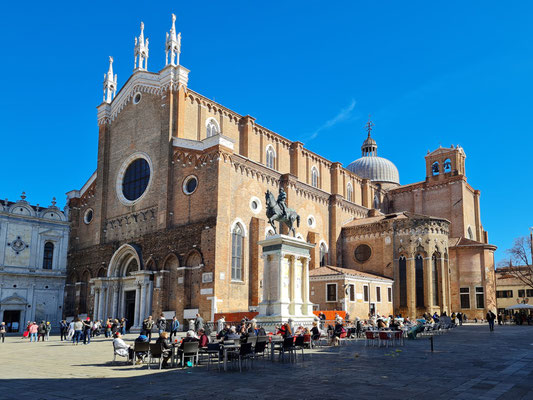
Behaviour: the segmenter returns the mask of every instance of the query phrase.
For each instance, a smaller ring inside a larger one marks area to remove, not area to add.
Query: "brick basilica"
[[[263,260],[258,242],[273,233],[265,217],[265,191],[277,193],[282,186],[287,194],[287,204],[302,217],[297,236],[314,245],[309,262],[311,281],[310,298],[320,309],[345,310],[364,318],[370,311],[386,314],[394,312],[413,317],[426,312],[462,311],[470,318],[483,316],[488,308],[495,310],[494,250],[480,221],[480,192],[468,185],[465,173],[465,151],[459,146],[438,149],[425,155],[426,180],[402,186],[394,163],[377,156],[377,144],[372,137],[370,121],[361,157],[346,168],[306,149],[301,142],[291,141],[258,124],[253,116],[240,115],[188,88],[188,70],[179,63],[181,35],[176,32],[174,15],[166,41],[166,65],[160,72],[148,72],[148,41],[144,36],[144,25],[135,41],[134,72],[118,92],[112,57],[104,82],[104,101],[98,107],[98,140],[97,169],[80,190],[68,192],[71,225],[64,316],[86,314],[97,319],[125,316],[135,329],[146,316],[170,312],[182,320],[198,312],[211,321],[216,313],[253,311],[262,297]]]

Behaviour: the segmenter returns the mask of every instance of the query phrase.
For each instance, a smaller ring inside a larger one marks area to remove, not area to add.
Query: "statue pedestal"
[[[309,300],[309,270],[310,250],[316,245],[285,235],[276,235],[259,242],[263,249],[264,268],[263,279],[263,299],[258,308],[259,315],[254,318],[260,323],[276,324],[286,322],[290,319],[296,323],[310,323],[316,318],[312,312],[312,304]]]

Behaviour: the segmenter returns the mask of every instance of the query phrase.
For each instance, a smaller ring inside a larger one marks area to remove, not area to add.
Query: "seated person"
[[[162,351],[163,362],[162,363],[162,367],[167,367],[168,363],[168,359],[169,359],[171,355],[172,347],[169,343],[168,338],[169,334],[165,331],[162,331],[155,343],[157,344],[157,343],[161,345]]]
[[[229,331],[224,338],[224,340],[235,340],[240,339],[240,335],[237,334],[236,329],[236,328],[232,326]]]
[[[198,337],[197,337],[195,332],[192,330],[188,330],[186,336],[181,342],[179,349],[183,349],[183,347],[184,343],[189,342],[199,341]]]
[[[377,321],[377,325],[378,329],[386,329],[387,327],[386,323],[381,319],[378,319]]]
[[[126,357],[129,359],[127,360],[132,360],[133,356],[133,350],[132,346],[125,343],[120,332],[116,332],[114,336],[113,344],[114,350],[115,353],[120,356]]]
[[[287,323],[283,323],[279,328],[277,334],[282,336],[284,338],[291,337],[292,335],[291,329],[289,324]]]
[[[141,334],[135,339],[135,343],[142,343],[149,342],[149,341],[148,337],[141,332]],[[139,364],[141,363],[144,358],[147,354],[147,352],[139,352],[138,351],[137,356],[138,359],[136,363]]]
[[[228,324],[226,324],[222,330],[216,335],[217,340],[221,340],[222,339],[227,335],[230,330],[230,325]]]
[[[313,326],[310,332],[311,334],[312,340],[317,340],[320,338],[321,334],[319,329],[318,328],[318,324],[315,320],[315,322],[313,322]]]
[[[258,325],[257,324],[256,331],[256,335],[259,336],[266,336],[267,334],[265,330],[262,326]]]
[[[205,331],[203,328],[198,331],[199,337],[199,347],[202,348],[206,348],[209,342],[209,339],[205,332]]]

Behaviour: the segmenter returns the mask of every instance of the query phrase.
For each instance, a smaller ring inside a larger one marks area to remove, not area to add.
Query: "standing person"
[[[164,314],[161,314],[159,320],[158,318],[157,324],[159,336],[161,336],[162,333],[166,331],[167,326],[167,322],[165,317]]]
[[[502,313],[500,312],[499,312],[497,317],[498,325],[500,326],[502,325],[503,317]]]
[[[217,335],[224,329],[225,325],[225,318],[226,317],[222,316],[221,317],[217,322]]]
[[[494,322],[496,318],[496,315],[490,310],[489,310],[486,315],[486,318],[488,322],[490,331],[494,331]]]
[[[73,337],[75,333],[74,326],[74,320],[72,320],[69,324],[68,332],[67,336],[67,340],[71,340]]]
[[[120,331],[121,335],[125,335],[126,333],[126,324],[127,320],[123,317],[120,321]]]
[[[45,321],[41,321],[41,322],[38,327],[38,341],[41,340],[44,342],[45,341],[46,331],[46,326]]]
[[[35,323],[37,322],[30,323],[28,330],[30,337],[30,342],[37,342],[38,340],[38,335],[37,337],[38,331],[38,325]]]
[[[112,324],[109,318],[106,320],[105,327],[105,337],[107,338],[111,337]]]
[[[74,329],[74,334],[72,338],[72,342],[73,346],[74,344],[78,345],[79,341],[81,340],[83,329],[83,324],[79,318],[76,318],[73,325]]]
[[[463,322],[463,314],[460,312],[458,312],[457,315],[457,317],[459,321],[459,325],[462,326]]]
[[[46,332],[46,341],[49,341],[49,338],[52,327],[50,322],[48,321],[47,321],[45,326]]]
[[[195,326],[195,330],[197,333],[200,329],[204,329],[204,320],[200,315],[199,313],[196,314]]]
[[[170,327],[171,331],[170,336],[170,341],[172,341],[173,336],[176,337],[179,330],[180,324],[176,316],[174,316],[171,322],[171,326]]]
[[[60,341],[67,340],[67,338],[68,326],[65,320],[61,320],[60,325]]]
[[[91,336],[91,331],[92,325],[90,317],[87,317],[85,321],[82,322],[83,326],[83,344],[90,344]]]
[[[5,339],[6,330],[6,326],[5,322],[2,322],[0,325],[0,336],[2,340],[2,343],[4,343]]]
[[[154,322],[151,315],[148,318],[143,321],[143,329],[145,334],[148,338],[148,341],[151,341],[151,335]]]

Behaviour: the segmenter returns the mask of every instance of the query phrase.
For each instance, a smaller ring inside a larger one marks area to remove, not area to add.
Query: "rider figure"
[[[279,192],[278,199],[277,197],[277,202],[280,207],[282,211],[282,216],[286,218],[287,216],[287,211],[286,200],[287,196],[283,188],[281,187],[280,186]]]

